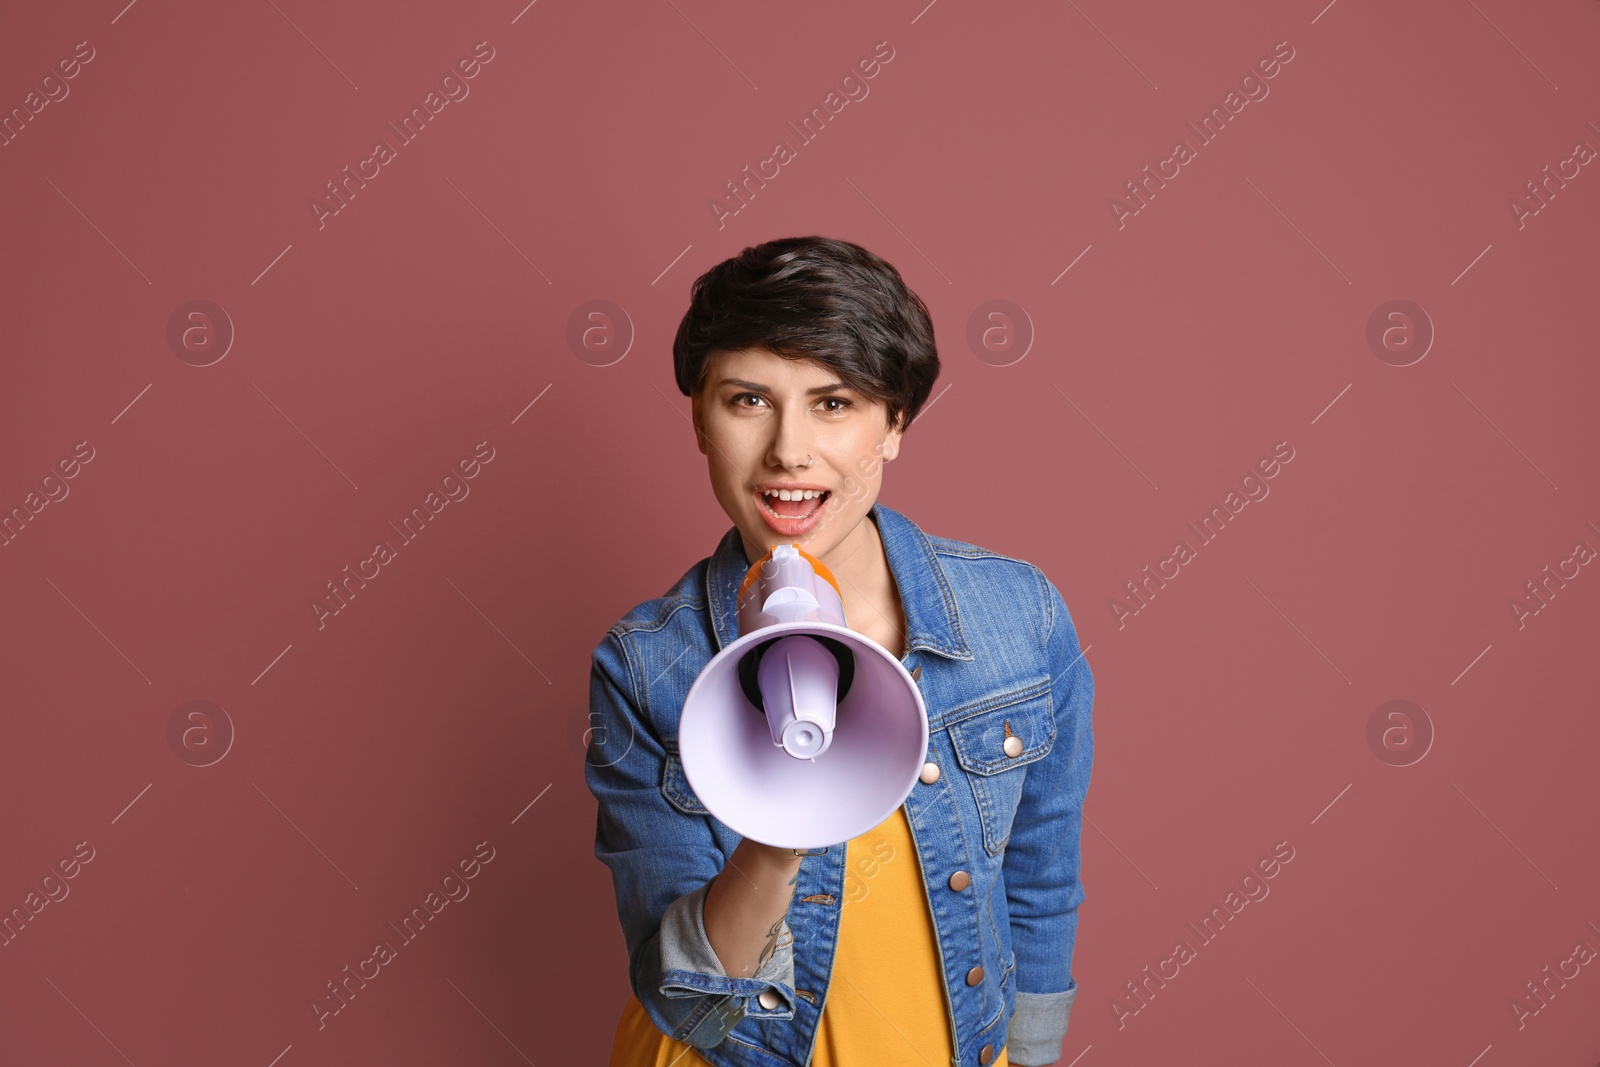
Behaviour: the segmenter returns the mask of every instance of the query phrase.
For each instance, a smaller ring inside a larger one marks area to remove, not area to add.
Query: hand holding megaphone
[[[918,686],[898,660],[882,646],[845,626],[840,592],[825,565],[795,545],[778,545],[749,569],[739,593],[740,637],[714,656],[689,689],[679,724],[679,754],[690,788],[712,814],[744,837],[779,848],[820,848],[844,842],[879,824],[899,807],[917,780],[928,745],[927,713]]]

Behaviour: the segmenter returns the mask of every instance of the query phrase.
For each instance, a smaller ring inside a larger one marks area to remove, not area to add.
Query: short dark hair
[[[834,371],[850,388],[887,406],[889,426],[908,427],[926,401],[940,372],[932,322],[924,302],[907,286],[894,266],[858,245],[842,240],[810,236],[779,239],[750,247],[711,268],[693,282],[690,306],[679,325],[672,349],[679,391],[690,397],[703,387],[708,361],[715,352],[761,347],[787,359],[813,359]]]

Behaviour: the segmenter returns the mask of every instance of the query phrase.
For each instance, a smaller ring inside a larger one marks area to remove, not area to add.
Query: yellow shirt
[[[844,895],[836,955],[826,1002],[817,1030],[810,1067],[856,1067],[861,1064],[946,1067],[953,1057],[945,988],[919,864],[903,806],[876,827],[848,841]],[[631,995],[616,1029],[610,1067],[709,1067],[695,1049],[660,1032]],[[1006,1051],[1002,1048],[990,1067],[1009,1067]]]

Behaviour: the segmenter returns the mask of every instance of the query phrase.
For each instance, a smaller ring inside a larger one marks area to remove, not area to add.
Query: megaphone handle
[[[818,855],[827,853],[829,849],[828,845],[819,848],[801,849],[791,849],[792,854],[796,856]]]

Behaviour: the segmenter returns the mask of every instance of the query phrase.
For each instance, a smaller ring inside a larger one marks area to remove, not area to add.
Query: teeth
[[[815,490],[791,491],[786,489],[774,490],[763,490],[763,496],[774,496],[782,500],[789,500],[812,499],[822,496],[825,492]]]

